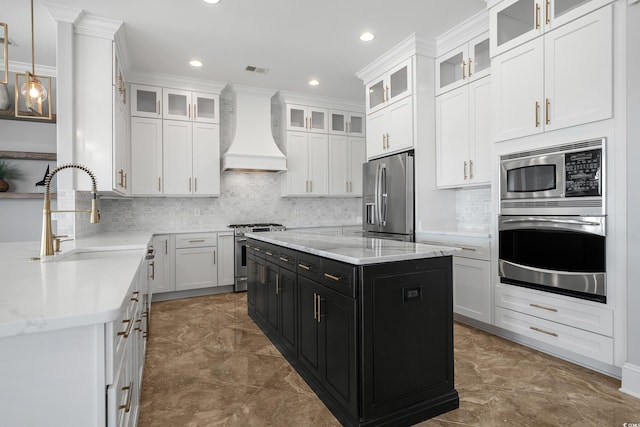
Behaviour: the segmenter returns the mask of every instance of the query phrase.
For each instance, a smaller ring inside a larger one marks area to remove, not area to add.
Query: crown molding
[[[223,90],[227,83],[195,78],[189,78],[182,76],[158,73],[154,73],[132,72],[127,75],[127,82],[144,85],[152,85],[170,88],[183,89],[181,90],[203,91],[218,94]],[[272,94],[276,92],[274,90]]]
[[[487,8],[469,18],[436,38],[436,53],[438,57],[447,52],[458,47],[479,36],[489,31],[489,13]]]
[[[75,34],[91,36],[107,39],[114,40],[115,35],[123,24],[122,21],[119,21],[88,14],[83,14],[76,22],[74,27]]]
[[[386,70],[411,57],[415,54],[434,58],[436,53],[436,47],[435,40],[424,36],[414,33],[409,36],[383,54],[378,58],[355,74],[359,78],[366,84],[376,77],[382,74]]]
[[[32,63],[28,63],[13,61],[8,61],[8,71],[16,73],[23,73],[26,71],[31,71],[32,67]],[[36,75],[41,76],[46,76],[57,77],[57,71],[56,67],[36,64],[35,69]]]
[[[65,22],[69,23],[74,24],[82,18],[85,12],[81,9],[73,8],[45,2],[41,3],[52,19],[56,22]]]
[[[312,105],[316,107],[327,108],[337,110],[342,110],[356,112],[365,112],[365,103],[361,101],[361,103],[343,99],[311,95],[304,93],[292,91],[285,91],[281,90],[277,92],[276,97],[280,103],[287,103],[307,105]]]

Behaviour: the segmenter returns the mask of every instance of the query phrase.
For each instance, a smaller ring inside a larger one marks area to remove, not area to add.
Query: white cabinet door
[[[436,94],[441,94],[447,91],[461,86],[467,82],[467,62],[469,58],[468,44],[465,44],[437,58],[436,63]]]
[[[193,104],[193,114],[192,112],[193,121],[204,123],[219,123],[219,95],[199,92],[193,92],[191,96]]]
[[[314,133],[321,133],[325,134],[328,133],[328,110],[324,108],[312,107],[307,107],[307,112],[309,123],[308,131]]]
[[[131,180],[131,190],[133,195],[155,195],[162,194],[162,167],[163,163],[162,150],[162,120],[149,118],[131,117],[131,161],[132,165]]]
[[[133,84],[131,86],[131,116],[153,118],[162,118],[162,88],[158,87]]]
[[[542,34],[544,29],[543,19],[540,0],[505,0],[497,6],[490,9],[490,31],[491,55],[492,57],[500,54]]]
[[[113,171],[113,178],[112,185],[114,190],[124,195],[130,194],[131,190],[126,178],[130,178],[130,151],[127,113],[124,104],[116,102],[114,114],[114,151],[113,156],[114,160]]]
[[[308,165],[309,152],[308,141],[308,134],[301,132],[287,132],[287,160],[286,187],[285,191],[287,195],[303,195],[307,193],[309,176]]]
[[[219,254],[218,267],[218,286],[233,285],[234,283],[234,237],[232,233],[226,234],[218,233],[218,250]]]
[[[328,135],[316,134],[309,134],[308,139],[309,148],[308,152],[309,156],[309,193],[316,195],[328,195]]]
[[[544,86],[543,82],[544,68],[543,39],[539,38],[526,44],[513,49],[493,59],[492,68],[492,103],[493,141],[499,141],[543,132],[543,114]]]
[[[467,184],[469,176],[469,122],[468,118],[469,104],[469,89],[466,85],[436,97],[436,138],[437,160],[437,183],[438,187],[458,186]]]
[[[348,155],[349,163],[349,194],[356,197],[363,197],[363,165],[366,161],[365,148],[365,138],[349,138],[349,157]]]
[[[368,130],[366,138],[366,154],[368,159],[380,156],[384,151],[386,143],[387,123],[387,118],[386,111],[379,111],[367,116],[367,128]]]
[[[491,312],[492,302],[491,297],[490,262],[481,260],[464,258],[453,256],[453,276],[454,312],[486,323],[491,324]]]
[[[545,62],[545,130],[553,130],[612,117],[613,91],[612,68],[613,57],[612,22],[612,7],[606,7],[547,33],[544,38]]]
[[[163,119],[180,120],[192,120],[193,109],[191,95],[190,91],[163,88]]]
[[[407,97],[387,107],[387,140],[385,153],[389,154],[413,148],[413,114],[412,97]]]
[[[365,129],[364,125],[365,119],[365,115],[363,114],[344,111],[329,110],[329,123],[328,125],[329,133],[335,135],[341,135],[358,136],[363,137],[365,134]]]
[[[193,169],[193,180],[192,193],[195,195],[220,195],[220,168],[219,125],[203,123],[193,123],[193,157],[192,161]]]
[[[192,178],[192,124],[189,122],[170,120],[163,120],[163,194],[182,195],[191,194],[193,185]]]
[[[153,237],[152,245],[155,251],[155,255],[149,284],[151,293],[159,293],[175,291],[175,241],[172,235],[159,235]]]
[[[286,104],[286,129],[292,131],[300,131],[316,133],[327,133],[329,124],[329,113],[327,109],[293,104]]]
[[[367,84],[365,89],[367,114],[370,114],[379,110],[385,106],[386,94],[386,74],[383,75],[375,79]]]
[[[391,104],[412,94],[413,87],[412,84],[413,75],[412,70],[412,58],[410,58],[393,68],[388,72],[386,92],[386,100],[387,104]]]
[[[349,177],[348,173],[349,165],[349,161],[348,157],[349,149],[348,137],[340,135],[329,135],[329,163],[331,164],[331,168],[329,171],[329,194],[334,195],[346,195],[349,191]]]
[[[492,175],[491,164],[491,77],[487,77],[473,82],[468,85],[469,98],[469,154],[470,158],[469,163],[469,179],[471,184],[490,184]]]
[[[176,249],[176,291],[204,288],[217,286],[218,281],[217,274],[217,247],[196,247],[194,248],[184,248]]]
[[[356,137],[365,137],[365,115],[360,113],[349,113],[347,127],[349,136]]]

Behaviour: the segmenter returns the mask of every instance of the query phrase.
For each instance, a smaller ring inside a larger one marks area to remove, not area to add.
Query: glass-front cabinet
[[[409,58],[378,78],[369,83],[366,88],[366,99],[367,113],[372,113],[390,104],[412,94],[412,60]]]
[[[218,95],[199,92],[193,92],[192,95],[193,109],[194,107],[193,116],[193,120],[197,122],[206,123],[219,123],[219,99]]]
[[[494,7],[490,10],[491,52],[492,57],[508,50],[536,37],[547,31],[562,25],[612,2],[614,0],[505,0]]]
[[[286,104],[287,130],[300,131],[316,133],[328,133],[328,110],[324,108],[313,107],[293,104]]]
[[[163,103],[164,107],[163,118],[175,120],[191,120],[192,115],[191,96],[191,91],[164,88],[163,93]]]
[[[132,94],[131,99],[131,116],[153,118],[162,118],[162,88],[158,87],[142,85],[132,84],[131,89]]]
[[[461,46],[439,57],[436,61],[436,94],[440,94],[485,76],[490,73],[489,36],[489,31]]]
[[[364,114],[344,111],[330,110],[329,113],[329,133],[336,135],[346,135],[363,137],[365,135]]]

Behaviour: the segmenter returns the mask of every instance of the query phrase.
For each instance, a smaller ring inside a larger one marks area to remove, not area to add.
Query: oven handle
[[[236,238],[236,242],[244,242],[248,239],[246,238]]]
[[[584,217],[584,219],[576,219],[552,217],[547,218],[541,217],[523,217],[509,218],[501,217],[499,221],[499,231],[519,229],[537,229],[544,228],[548,229],[565,230],[606,236],[605,217]]]
[[[559,224],[580,225],[597,226],[601,226],[600,222],[592,221],[577,220],[565,219],[551,219],[531,217],[530,218],[526,218],[508,219],[502,220],[502,223],[512,223],[533,222],[537,222]]]

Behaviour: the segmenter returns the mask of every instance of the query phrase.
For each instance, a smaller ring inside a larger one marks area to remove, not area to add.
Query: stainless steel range
[[[234,256],[235,254],[234,274],[235,278],[234,287],[235,292],[247,291],[247,263],[246,240],[245,233],[257,232],[280,231],[284,231],[287,229],[282,224],[266,223],[256,223],[254,224],[230,224],[229,227],[234,229],[235,243]]]

